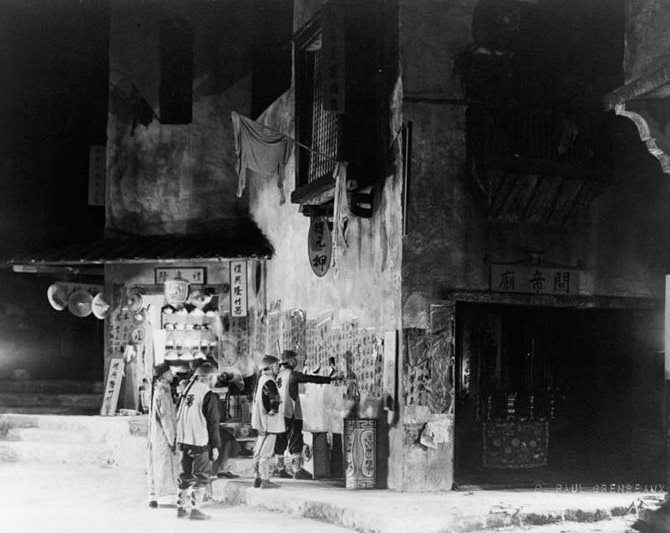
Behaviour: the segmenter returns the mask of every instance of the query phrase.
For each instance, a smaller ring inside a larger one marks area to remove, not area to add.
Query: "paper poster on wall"
[[[110,362],[100,414],[102,416],[115,416],[121,384],[123,378],[124,368],[124,360],[121,358],[112,358]]]

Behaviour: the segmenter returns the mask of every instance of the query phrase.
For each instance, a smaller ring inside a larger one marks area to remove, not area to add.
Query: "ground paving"
[[[587,524],[609,527],[605,522],[614,519],[623,532],[636,520],[639,509],[658,507],[664,495],[659,493],[586,491],[574,493],[553,490],[455,491],[444,493],[402,493],[386,490],[348,490],[335,482],[280,480],[281,488],[269,490],[253,489],[250,480],[216,481],[213,487],[214,498],[229,503],[242,503],[255,507],[296,516],[305,516],[344,526],[358,531],[381,533],[418,533],[471,532],[499,528],[517,528],[522,530],[538,526],[546,527],[547,531],[561,531],[584,530]]]

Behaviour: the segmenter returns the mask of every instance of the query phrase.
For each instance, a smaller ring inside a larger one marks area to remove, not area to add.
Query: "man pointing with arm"
[[[282,402],[280,408],[285,420],[286,432],[278,436],[275,449],[279,471],[279,477],[287,478],[291,477],[284,466],[284,451],[288,448],[290,456],[293,479],[312,479],[311,475],[302,468],[302,458],[303,438],[302,433],[303,417],[299,391],[299,383],[327,384],[339,378],[313,375],[307,375],[295,370],[298,360],[296,352],[289,350],[283,350],[281,357],[281,368],[276,380],[278,385]]]

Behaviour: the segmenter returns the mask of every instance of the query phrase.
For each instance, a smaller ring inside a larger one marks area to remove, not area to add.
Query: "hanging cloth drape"
[[[246,170],[250,169],[265,175],[277,176],[280,193],[280,202],[285,204],[285,195],[283,186],[284,178],[284,171],[293,149],[293,142],[291,138],[279,132],[260,123],[243,116],[233,111],[231,116],[235,141],[235,149],[237,157],[237,163],[236,170],[238,174],[238,181],[237,196],[240,197],[246,185]]]
[[[340,249],[348,247],[347,234],[347,225],[351,214],[349,204],[346,185],[347,185],[347,163],[337,162],[333,174],[336,183],[335,188],[332,240],[332,255],[331,266],[336,267],[337,256]]]

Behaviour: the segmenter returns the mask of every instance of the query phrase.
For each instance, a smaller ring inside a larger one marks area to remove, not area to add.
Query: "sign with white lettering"
[[[247,268],[246,261],[230,261],[230,304],[232,317],[247,317]]]
[[[162,284],[166,281],[171,280],[181,280],[186,281],[190,284],[206,284],[206,268],[202,267],[193,268],[189,267],[184,268],[180,267],[163,267],[155,269],[155,282],[157,285]]]
[[[332,241],[331,232],[325,217],[314,217],[311,220],[308,236],[308,249],[310,264],[313,271],[317,276],[322,277],[326,274],[331,264],[332,250]]]
[[[124,373],[124,359],[116,357],[110,360],[108,374],[101,408],[100,415],[105,416],[111,416],[115,415],[120,391],[120,388]]]
[[[581,272],[575,269],[521,265],[499,264],[492,264],[490,270],[490,291],[495,292],[542,294],[545,295],[579,295],[580,276]]]

